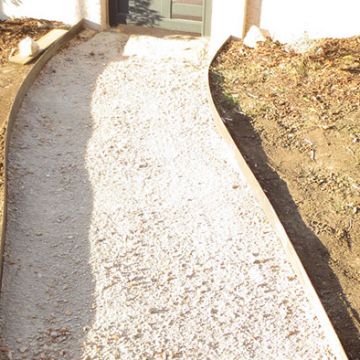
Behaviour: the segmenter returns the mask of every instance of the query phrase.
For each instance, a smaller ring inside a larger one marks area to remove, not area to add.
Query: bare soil
[[[247,161],[270,199],[296,248],[350,357],[356,359],[360,353],[360,285],[360,122],[360,37],[345,39],[325,39],[314,42],[307,52],[301,54],[269,40],[253,49],[245,47],[241,41],[231,41],[225,46],[212,65],[210,77],[213,95],[223,118]]]

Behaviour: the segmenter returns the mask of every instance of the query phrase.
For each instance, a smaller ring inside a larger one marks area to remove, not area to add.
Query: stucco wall
[[[229,35],[233,35],[238,37],[242,37],[243,26],[244,12],[245,0],[213,0],[212,8],[211,43],[211,49],[214,49],[222,43]]]
[[[264,29],[268,30],[275,39],[284,42],[291,42],[303,36],[305,31],[310,38],[331,37],[347,37],[356,35],[360,35],[360,23],[359,19],[360,9],[360,0],[251,0],[247,0],[247,11],[245,11],[245,6],[246,0],[213,0],[212,37],[213,48],[228,36],[232,35],[240,37],[244,28],[248,28],[253,24],[257,25]]]
[[[241,37],[243,33],[244,23],[246,28],[253,24],[268,30],[274,38],[284,42],[295,40],[307,32],[310,38],[327,37],[344,37],[356,35],[360,35],[360,23],[359,19],[360,9],[360,0],[247,0],[248,6],[245,13],[245,6],[246,0],[213,0],[212,27],[212,49],[218,45],[230,35]],[[101,13],[101,3],[105,4],[105,0],[4,0],[0,0],[0,16],[31,17],[62,21],[69,24],[74,24],[83,17],[94,24],[105,24],[106,20],[105,9]]]
[[[302,36],[306,31],[310,38],[329,37],[346,37],[356,35],[360,35],[360,23],[359,19],[360,9],[360,0],[310,0],[256,0],[260,14],[257,16],[260,20],[260,26],[265,29],[269,30],[272,35],[277,39],[284,42],[293,40]],[[254,14],[257,14],[255,9]]]
[[[101,9],[100,0],[62,0],[58,1],[52,0],[0,0],[0,17],[7,17],[13,16],[18,17],[30,17],[61,21],[68,24],[73,24],[84,18],[96,24],[101,24]]]

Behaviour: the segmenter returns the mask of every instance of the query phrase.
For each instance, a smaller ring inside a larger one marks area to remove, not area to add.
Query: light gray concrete
[[[235,165],[235,161],[215,130],[206,97],[206,44],[203,39],[161,38],[102,33],[87,41],[74,43],[49,63],[30,91],[19,114],[10,147],[9,180],[9,209],[3,289],[0,301],[0,332],[3,344],[10,348],[13,359],[229,359],[333,359],[321,327],[285,257],[283,249]]]

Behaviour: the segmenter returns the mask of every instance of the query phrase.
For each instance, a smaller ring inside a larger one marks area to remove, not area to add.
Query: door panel
[[[126,23],[126,19],[129,12],[129,5],[128,1],[118,0],[110,0],[109,3],[109,20],[110,26],[115,26],[119,24],[123,24]]]
[[[182,3],[177,2],[173,2],[172,7],[172,18],[185,19],[193,20],[198,21],[202,21],[203,6],[202,5]]]
[[[125,23],[153,27],[159,27],[174,30],[198,33],[202,33],[204,28],[203,24],[204,2],[212,0],[109,0],[110,21],[110,25],[114,26],[120,23]]]
[[[129,4],[129,13],[127,19],[127,23],[133,24],[141,26],[155,26],[161,21],[162,17],[162,0],[119,0],[122,1],[127,1]]]

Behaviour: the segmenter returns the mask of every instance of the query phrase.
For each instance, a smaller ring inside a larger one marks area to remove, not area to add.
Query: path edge
[[[238,40],[233,36],[229,36],[222,44],[211,58],[208,64],[207,75],[207,95],[213,119],[218,132],[221,137],[228,145],[235,157],[237,164],[260,205],[266,217],[274,229],[285,251],[287,258],[306,293],[308,299],[313,308],[318,319],[326,335],[330,346],[337,360],[349,360],[337,334],[305,269],[295,249],[270,201],[266,195],[257,179],[246,162],[230,133],[226,127],[217,109],[211,92],[210,83],[210,70],[213,63],[228,42],[232,40]]]
[[[86,27],[84,20],[80,20],[79,22],[71,27],[68,32],[61,37],[48,48],[44,52],[34,63],[26,76],[19,86],[15,97],[11,105],[11,107],[5,122],[7,125],[4,141],[4,194],[2,223],[0,225],[0,297],[2,287],[3,265],[7,219],[7,185],[8,181],[7,177],[9,144],[15,120],[24,98],[38,76],[49,60],[67,43]]]

